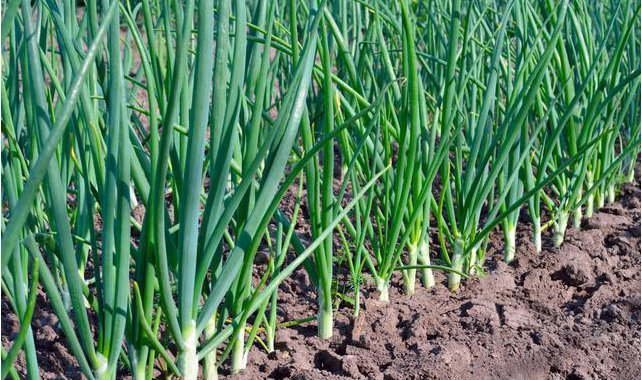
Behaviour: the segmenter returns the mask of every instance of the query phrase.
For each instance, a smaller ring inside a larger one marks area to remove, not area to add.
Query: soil
[[[635,185],[624,185],[618,202],[604,207],[583,222],[581,229],[569,228],[564,244],[558,249],[552,247],[551,236],[544,236],[544,250],[538,254],[531,242],[528,224],[523,222],[518,232],[516,260],[508,266],[501,261],[503,245],[499,233],[491,239],[484,277],[466,281],[458,295],[447,291],[445,275],[436,273],[438,284],[429,290],[421,288],[412,296],[404,295],[399,277],[390,292],[390,304],[380,303],[374,285],[366,285],[364,291],[365,304],[358,318],[353,317],[351,308],[340,308],[336,315],[334,336],[329,342],[317,338],[314,323],[278,330],[276,352],[269,354],[259,348],[251,350],[247,368],[241,374],[222,378],[244,380],[268,378],[300,380],[331,379],[551,379],[579,380],[600,379],[640,379],[640,188]],[[279,312],[284,321],[311,316],[315,307],[315,292],[304,271],[298,271],[280,287]]]
[[[59,327],[58,319],[50,306],[45,293],[39,289],[35,308],[31,324],[40,370],[40,378],[51,380],[81,379],[80,370],[76,360],[68,348],[64,335]],[[2,300],[2,316],[1,320],[2,332],[2,345],[8,350],[20,329],[20,323],[3,293]],[[24,354],[20,351],[15,367],[21,378],[26,378],[26,371]]]
[[[551,236],[544,235],[544,249],[538,254],[530,241],[529,223],[521,223],[518,233],[516,260],[508,266],[501,261],[503,245],[500,233],[492,235],[483,277],[464,281],[458,295],[447,291],[445,275],[435,272],[437,285],[430,289],[419,287],[413,296],[404,295],[400,275],[394,279],[390,293],[391,304],[380,303],[374,284],[364,284],[362,291],[363,306],[359,317],[353,318],[351,307],[341,306],[335,315],[335,336],[327,342],[316,338],[315,322],[277,330],[276,352],[268,354],[258,346],[251,350],[247,368],[240,375],[230,376],[223,367],[220,378],[241,380],[258,379],[326,380],[337,379],[552,379],[578,380],[601,379],[640,379],[641,290],[640,285],[640,184],[625,184],[617,201],[599,210],[578,229],[570,228],[563,245],[558,250],[551,246]],[[45,294],[41,292],[32,324],[42,379],[82,379],[78,367],[57,325],[57,319],[47,303]],[[285,321],[308,317],[316,313],[315,291],[302,268],[280,285],[279,320]],[[3,295],[2,302],[2,344],[7,349],[19,330],[19,324]],[[16,364],[19,374],[24,375],[24,358],[21,353]]]

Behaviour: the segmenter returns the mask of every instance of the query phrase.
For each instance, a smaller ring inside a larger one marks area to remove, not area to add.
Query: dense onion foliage
[[[38,286],[44,290],[82,372],[88,380],[116,379],[128,373],[136,380],[150,379],[156,370],[189,380],[217,378],[218,367],[227,360],[233,373],[243,370],[250,349],[274,350],[274,336],[279,325],[316,321],[321,339],[333,336],[333,313],[341,303],[360,311],[360,290],[369,279],[386,302],[393,273],[401,270],[406,294],[413,295],[419,278],[424,287],[436,286],[432,271],[446,271],[452,292],[468,277],[482,275],[489,235],[495,230],[504,236],[506,262],[514,260],[517,223],[530,223],[535,246],[540,250],[547,228],[556,247],[563,243],[566,230],[614,199],[622,182],[631,181],[640,150],[640,3],[629,0],[515,0],[389,1],[249,0],[118,1],[6,0],[2,4],[2,67],[1,83],[2,156],[2,294],[22,323],[11,349],[2,351],[2,377],[19,378],[13,364],[20,350],[24,352],[28,379],[40,379],[31,322]],[[278,321],[278,285],[301,266],[317,290],[317,314],[298,321]],[[302,217],[305,221],[306,239],[296,231]],[[337,281],[337,268],[350,275]]]

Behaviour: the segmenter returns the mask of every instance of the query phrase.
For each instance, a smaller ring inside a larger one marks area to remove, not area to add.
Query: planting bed
[[[617,202],[601,209],[590,219],[584,221],[581,230],[570,229],[562,248],[556,249],[545,239],[543,252],[537,253],[531,243],[528,223],[522,223],[518,234],[517,259],[508,266],[501,261],[503,247],[499,233],[491,237],[485,277],[466,281],[458,295],[448,292],[445,275],[437,272],[438,285],[429,291],[421,288],[412,297],[404,296],[400,276],[395,276],[389,304],[380,303],[374,284],[364,285],[365,305],[360,316],[354,319],[351,308],[341,308],[336,317],[336,334],[330,341],[318,339],[314,323],[278,329],[276,351],[269,355],[258,346],[251,350],[247,367],[240,375],[230,376],[225,366],[220,377],[230,379],[524,379],[640,379],[640,184],[625,184]],[[43,379],[81,379],[79,369],[56,325],[57,320],[41,292],[32,325]],[[286,320],[304,318],[316,313],[314,289],[301,268],[280,286],[279,319]],[[6,346],[20,329],[4,298],[2,304],[2,341]],[[24,374],[24,359],[21,354],[17,364],[18,372]]]
[[[258,348],[251,352],[248,367],[237,379],[429,379],[640,379],[640,186],[624,185],[619,201],[600,210],[579,229],[569,229],[565,243],[557,250],[545,242],[543,251],[537,254],[529,239],[530,231],[525,223],[518,234],[517,259],[508,266],[501,261],[502,243],[498,236],[491,240],[488,259],[485,278],[467,281],[459,294],[453,295],[447,289],[444,275],[438,275],[439,284],[429,291],[421,289],[411,297],[403,295],[400,278],[391,292],[390,305],[380,304],[374,286],[370,286],[364,311],[357,319],[351,318],[351,308],[337,314],[337,334],[330,342],[317,338],[315,325],[279,330],[277,353],[268,355]],[[281,285],[280,306],[288,320],[310,316],[314,298],[310,295],[308,304],[300,303],[313,289],[306,280],[303,270]]]

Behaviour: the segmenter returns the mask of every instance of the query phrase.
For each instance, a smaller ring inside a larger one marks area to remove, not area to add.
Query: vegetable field
[[[134,0],[2,0],[1,116],[2,122],[2,360],[1,379],[12,379],[298,379],[619,379],[640,377],[640,292],[641,4],[630,0],[395,0]]]

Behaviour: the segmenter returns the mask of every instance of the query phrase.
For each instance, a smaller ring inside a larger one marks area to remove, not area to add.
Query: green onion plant
[[[605,204],[615,201],[621,184],[633,181],[640,152],[640,5],[628,0],[602,1],[450,1],[184,0],[114,0],[75,2],[55,0],[7,0],[2,3],[0,99],[2,142],[1,292],[21,326],[10,348],[2,348],[2,378],[19,379],[15,360],[22,351],[27,379],[40,379],[37,344],[30,325],[41,287],[85,379],[151,379],[159,374],[189,380],[216,379],[222,365],[235,375],[246,367],[251,350],[276,351],[277,328],[316,321],[319,338],[332,338],[336,310],[348,306],[357,317],[367,290],[376,290],[379,299],[389,302],[398,277],[408,298],[423,288],[437,287],[435,271],[445,272],[450,291],[460,290],[463,279],[483,275],[491,236],[503,237],[505,262],[518,258],[518,223],[530,224],[534,247],[562,246],[567,228],[576,228]],[[317,312],[297,320],[283,321],[279,312],[279,285],[296,270],[305,270],[317,294]],[[288,192],[295,200],[291,211],[283,205]]]

